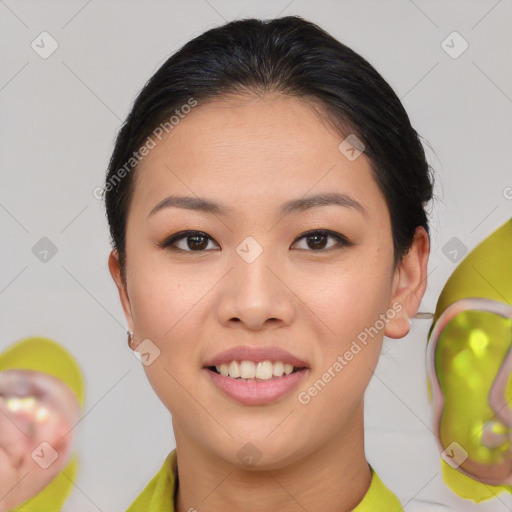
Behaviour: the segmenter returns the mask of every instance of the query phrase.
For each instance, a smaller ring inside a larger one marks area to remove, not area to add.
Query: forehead
[[[303,99],[279,96],[250,97],[230,96],[197,106],[177,124],[167,136],[152,149],[139,165],[132,206],[143,206],[147,213],[168,194],[177,192],[189,195],[217,197],[221,203],[245,205],[255,208],[268,202],[278,204],[290,199],[323,192],[341,192],[351,195],[379,216],[386,207],[384,199],[372,175],[370,163],[364,153],[351,162],[338,147],[345,137],[331,126],[313,105]]]

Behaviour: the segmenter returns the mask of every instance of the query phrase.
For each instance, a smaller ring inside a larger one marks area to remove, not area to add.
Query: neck
[[[176,512],[214,512],[220,510],[231,512],[242,510],[249,512],[277,509],[281,512],[303,512],[307,510],[321,510],[325,512],[348,512],[357,506],[367,492],[371,482],[371,473],[364,454],[363,405],[361,402],[350,423],[329,439],[315,447],[311,452],[287,465],[267,470],[247,470],[233,465],[189,439],[186,430],[182,430],[179,424],[174,424],[178,461],[179,483]]]

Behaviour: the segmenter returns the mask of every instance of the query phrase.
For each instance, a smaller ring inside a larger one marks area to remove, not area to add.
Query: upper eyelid
[[[354,245],[345,235],[326,229],[319,228],[310,230],[300,235],[295,239],[294,244],[295,242],[304,238],[318,234],[323,234],[336,240],[338,244],[349,246]],[[164,247],[170,246],[188,237],[196,235],[203,236],[208,239],[219,245],[213,237],[202,231],[198,230],[189,230],[176,233],[165,239],[159,246]],[[327,252],[334,247],[328,249],[316,251],[309,251],[312,252]],[[184,250],[184,252],[207,252],[205,251],[190,251]]]

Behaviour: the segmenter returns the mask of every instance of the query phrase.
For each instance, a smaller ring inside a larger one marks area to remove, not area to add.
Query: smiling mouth
[[[240,404],[252,406],[266,405],[277,402],[291,393],[307,375],[311,371],[309,367],[301,366],[296,367],[291,364],[280,361],[273,362],[269,360],[261,361],[256,365],[254,361],[242,360],[232,360],[229,365],[225,362],[218,365],[203,365],[203,370],[207,372],[213,384],[226,396]]]
[[[232,361],[229,363],[224,363],[217,366],[206,366],[205,368],[210,371],[224,377],[242,382],[268,382],[274,380],[280,379],[287,376],[307,369],[305,366],[293,366],[288,363],[265,361],[257,363],[250,361]]]

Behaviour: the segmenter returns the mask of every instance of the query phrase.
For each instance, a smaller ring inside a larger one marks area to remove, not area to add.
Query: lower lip
[[[223,376],[209,369],[205,369],[216,386],[228,396],[233,399],[245,405],[265,405],[279,400],[288,394],[291,390],[297,386],[307,373],[308,369],[304,369],[287,375],[264,382],[246,382],[229,377]]]

